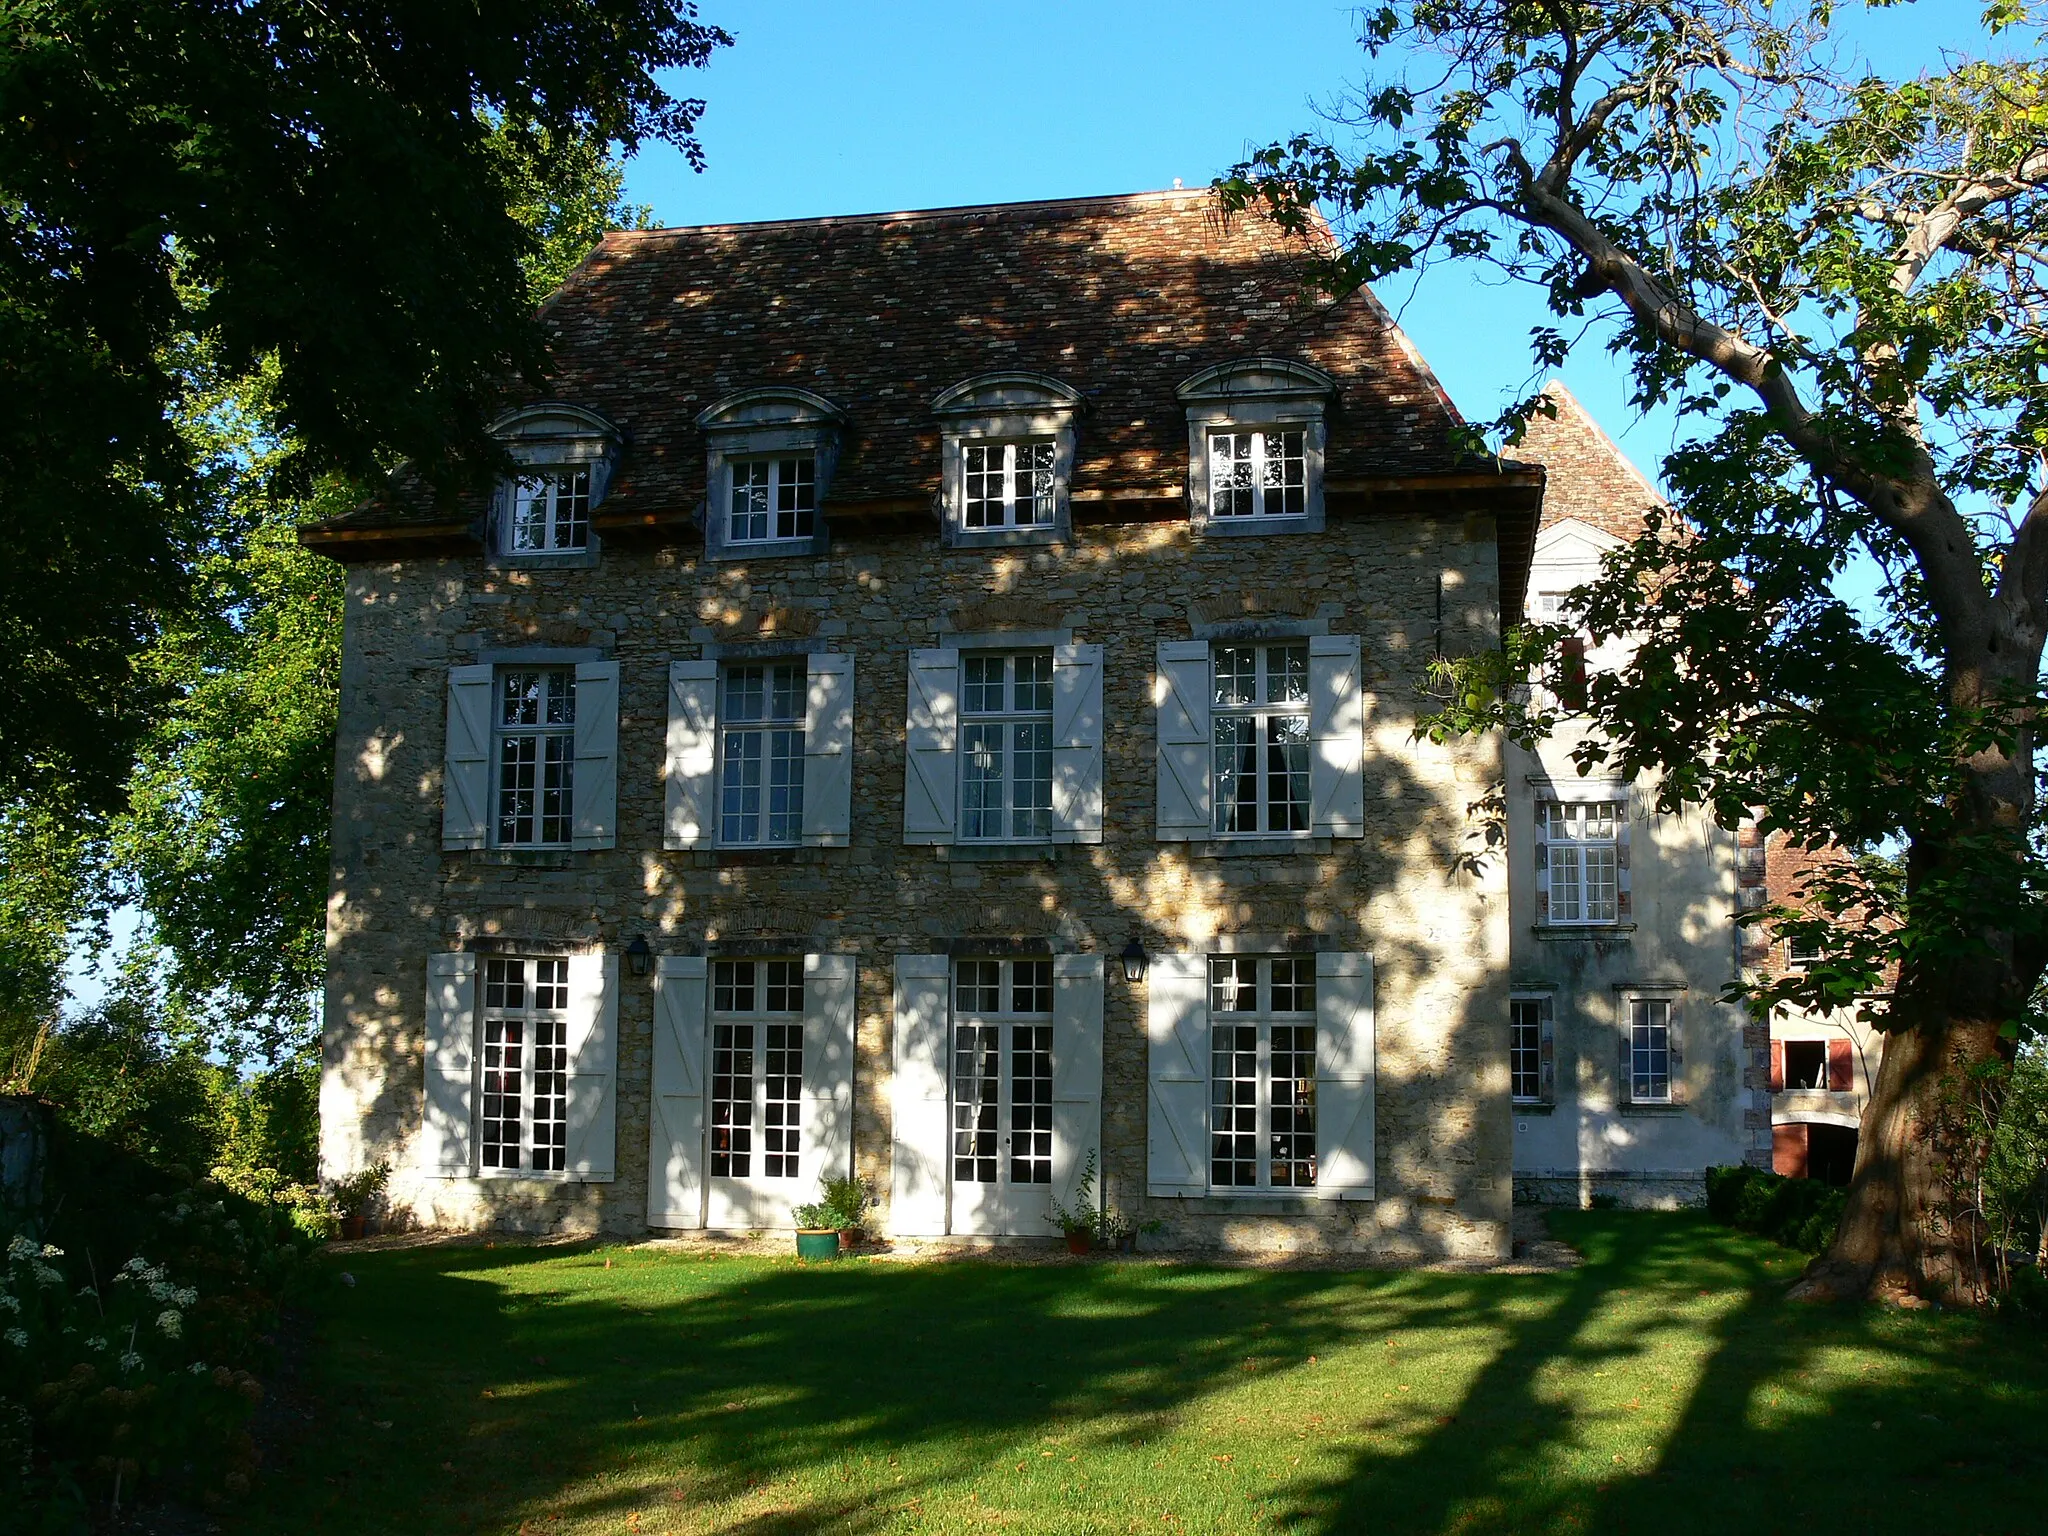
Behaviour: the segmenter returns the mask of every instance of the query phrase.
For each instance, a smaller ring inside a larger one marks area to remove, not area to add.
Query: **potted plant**
[[[864,1180],[855,1176],[842,1178],[827,1177],[822,1182],[824,1198],[821,1204],[828,1223],[839,1231],[841,1252],[854,1247],[866,1240],[865,1224],[867,1213],[876,1203],[876,1198]]]
[[[1069,1252],[1077,1256],[1087,1254],[1093,1245],[1101,1215],[1093,1200],[1097,1166],[1096,1151],[1090,1149],[1075,1189],[1075,1205],[1067,1207],[1056,1196],[1051,1200],[1050,1219],[1064,1234]]]
[[[836,1259],[840,1251],[840,1233],[833,1214],[825,1200],[797,1205],[792,1212],[796,1227],[796,1249],[799,1259]]]
[[[388,1182],[390,1168],[387,1162],[379,1161],[344,1179],[334,1181],[331,1196],[333,1204],[339,1216],[341,1236],[349,1241],[365,1236],[367,1208],[384,1190]]]

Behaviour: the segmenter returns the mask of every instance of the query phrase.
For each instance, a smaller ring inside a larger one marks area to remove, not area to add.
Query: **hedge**
[[[1846,1200],[1846,1191],[1817,1180],[1788,1178],[1749,1166],[1715,1167],[1706,1170],[1707,1208],[1713,1219],[1807,1253],[1818,1254],[1829,1245],[1839,1224]]]

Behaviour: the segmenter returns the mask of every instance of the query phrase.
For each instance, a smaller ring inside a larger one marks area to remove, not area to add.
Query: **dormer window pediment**
[[[518,469],[498,486],[492,505],[488,544],[494,556],[523,563],[587,563],[595,558],[598,545],[592,530],[592,513],[605,497],[624,436],[606,416],[567,401],[543,401],[521,407],[498,418],[489,429]]]
[[[1253,356],[1209,366],[1180,383],[1175,392],[1186,408],[1189,438],[1188,496],[1191,522],[1198,533],[1230,535],[1320,531],[1324,521],[1323,486],[1327,407],[1336,390],[1335,380],[1318,368],[1287,358]]]
[[[821,510],[839,452],[846,414],[827,398],[795,386],[765,385],[730,393],[700,411],[695,422],[707,439],[707,487],[704,524],[706,554],[711,559],[735,559],[824,553],[827,533]]]
[[[952,547],[1058,542],[1070,534],[1069,492],[1076,442],[1075,418],[1083,401],[1078,391],[1058,379],[1026,371],[1011,370],[978,375],[950,386],[934,399],[932,409],[942,422],[942,533]]]

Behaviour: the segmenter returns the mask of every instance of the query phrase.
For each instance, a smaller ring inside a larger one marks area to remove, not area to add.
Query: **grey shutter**
[[[1104,820],[1103,738],[1103,647],[1098,644],[1071,644],[1053,648],[1053,783],[1052,787],[1053,841],[1060,843],[1098,843],[1102,840]]]
[[[1542,1102],[1552,1104],[1556,1103],[1554,1001],[1550,995],[1539,1000],[1539,1096]]]
[[[651,1091],[648,1224],[659,1228],[695,1228],[703,1226],[706,1106],[703,1074],[706,1051],[706,959],[698,956],[661,956],[654,981],[654,1029],[651,1059]]]
[[[1160,841],[1207,840],[1212,834],[1211,807],[1211,702],[1213,685],[1209,643],[1205,641],[1162,641],[1157,644],[1154,692],[1156,711],[1156,836]]]
[[[472,1118],[476,1030],[476,955],[468,953],[436,953],[428,956],[425,1025],[423,1116],[419,1141],[419,1166],[427,1174],[443,1177],[464,1177],[473,1173]]]
[[[1077,1186],[1091,1152],[1097,1156],[1096,1180],[1090,1199],[1099,1208],[1104,1196],[1104,1179],[1100,1162],[1104,979],[1104,957],[1100,954],[1062,954],[1054,957],[1052,1062],[1053,1088],[1052,1195],[1064,1205],[1073,1205],[1080,1199]]]
[[[1532,838],[1535,879],[1535,893],[1536,923],[1540,926],[1549,924],[1550,917],[1548,828],[1550,824],[1549,809],[1552,802],[1548,798],[1538,797],[1533,803],[1535,821]]]
[[[1196,1196],[1206,1194],[1208,1187],[1209,1044],[1206,956],[1197,954],[1171,954],[1154,957],[1148,971],[1148,1145],[1147,1190],[1153,1196]]]
[[[958,791],[957,774],[959,652],[954,649],[918,649],[910,652],[905,740],[904,842],[916,844],[950,844],[956,837]]]
[[[1317,955],[1316,1110],[1317,1196],[1327,1199],[1372,1199],[1375,1179],[1375,1066],[1373,961],[1368,953],[1324,952]]]
[[[1685,1070],[1685,1053],[1683,997],[1673,996],[1668,1001],[1669,1100],[1676,1106],[1689,1103]]]
[[[664,769],[665,788],[664,847],[670,849],[710,848],[715,841],[716,773],[716,730],[718,663],[712,660],[673,662],[670,667],[667,732]]]
[[[896,956],[892,1059],[892,1166],[889,1222],[892,1232],[904,1235],[941,1235],[947,1230],[949,1125],[948,1106],[948,996],[951,968],[946,955],[900,955]]]
[[[1364,800],[1362,762],[1364,722],[1360,639],[1356,636],[1317,636],[1309,640],[1310,715],[1309,720],[1311,829],[1315,834],[1337,837],[1364,836]]]
[[[1616,1103],[1625,1106],[1633,1103],[1632,1050],[1632,1031],[1637,1000],[1624,997],[1621,1002],[1621,1026],[1618,1047],[1619,1081],[1617,1085]]]
[[[850,839],[850,800],[854,718],[854,673],[851,655],[816,653],[807,658],[807,699],[804,730],[803,841],[810,846],[845,847]]]
[[[812,954],[805,957],[800,1147],[801,1186],[813,1190],[822,1178],[852,1175],[855,1024],[855,960],[850,954]]]
[[[574,767],[572,785],[572,847],[576,849],[608,849],[616,845],[617,756],[619,668],[615,661],[578,663],[575,673]]]
[[[616,1074],[618,1026],[619,960],[616,953],[583,953],[569,956],[568,1105],[566,1172],[570,1178],[593,1182],[610,1182],[616,1173]]]
[[[1616,856],[1617,876],[1616,921],[1620,923],[1633,923],[1631,852],[1632,795],[1625,793],[1617,804],[1617,839]]]
[[[480,849],[488,846],[493,669],[489,664],[451,667],[449,674],[443,798],[443,848]]]

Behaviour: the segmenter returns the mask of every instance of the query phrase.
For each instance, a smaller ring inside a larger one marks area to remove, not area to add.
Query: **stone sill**
[[[1049,843],[991,843],[958,842],[935,845],[934,854],[940,861],[974,862],[1038,862],[1057,863],[1060,858],[1060,845]]]
[[[488,867],[565,869],[573,867],[575,851],[567,849],[479,849],[466,851],[466,855],[471,862]]]
[[[1512,1114],[1516,1116],[1532,1115],[1537,1116],[1548,1116],[1556,1113],[1556,1106],[1553,1102],[1537,1101],[1511,1101]]]
[[[845,850],[817,845],[792,845],[794,846],[718,848],[699,854],[699,860],[718,867],[820,865],[830,862],[830,854]]]
[[[1648,1104],[1625,1104],[1618,1106],[1617,1111],[1621,1116],[1652,1118],[1681,1117],[1689,1112],[1689,1106],[1679,1103],[1652,1103]]]
[[[1299,837],[1237,838],[1215,838],[1188,842],[1191,857],[1199,858],[1287,857],[1303,855],[1327,855],[1334,852],[1336,839],[1328,836],[1303,836]]]
[[[1256,1215],[1269,1216],[1304,1216],[1339,1206],[1374,1202],[1376,1196],[1357,1194],[1340,1197],[1305,1195],[1283,1195],[1265,1191],[1237,1194],[1219,1191],[1200,1196],[1151,1196],[1156,1201],[1174,1200],[1187,1215],[1234,1216]]]
[[[1562,941],[1625,942],[1636,930],[1637,924],[1627,923],[1592,925],[1533,925],[1531,931],[1538,940],[1547,942]]]

